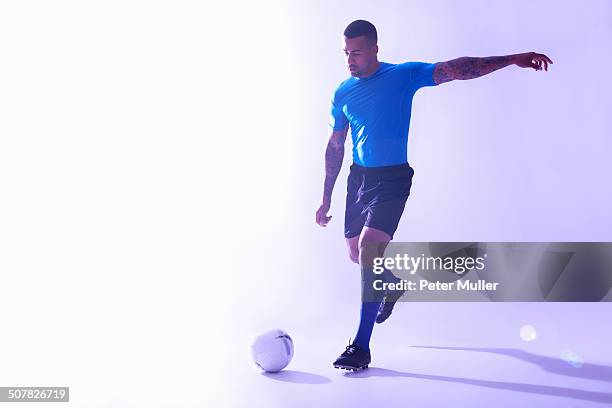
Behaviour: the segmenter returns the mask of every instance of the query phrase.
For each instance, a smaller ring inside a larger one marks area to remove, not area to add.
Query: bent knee
[[[359,264],[360,251],[359,248],[359,241],[360,237],[358,236],[354,236],[356,237],[348,238],[346,240],[348,252],[349,257],[352,262]]]
[[[360,260],[360,251],[358,246],[356,245],[349,245],[348,248],[348,255],[350,260],[354,263],[359,264]]]

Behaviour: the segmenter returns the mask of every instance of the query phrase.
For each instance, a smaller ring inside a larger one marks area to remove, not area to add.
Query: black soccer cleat
[[[334,368],[352,371],[357,371],[368,368],[368,366],[371,361],[371,357],[370,352],[365,350],[359,346],[354,344],[349,344],[344,352],[337,358],[333,364]]]
[[[406,291],[393,291],[387,293],[384,298],[379,307],[378,313],[375,322],[379,324],[382,323],[388,319],[392,313],[393,310],[396,303]]]
[[[381,303],[376,317],[375,322],[379,324],[382,323],[388,319],[388,318],[392,313],[395,303],[396,302],[391,302],[386,299],[384,299]]]

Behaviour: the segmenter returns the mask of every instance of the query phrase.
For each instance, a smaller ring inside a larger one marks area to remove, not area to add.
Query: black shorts
[[[414,171],[408,163],[399,165],[379,167],[364,167],[353,163],[350,168],[347,187],[344,236],[349,238],[359,235],[364,226],[375,228],[384,231],[393,238],[410,192]]]

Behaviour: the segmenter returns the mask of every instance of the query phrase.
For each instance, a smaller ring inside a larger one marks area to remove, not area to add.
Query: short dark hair
[[[367,40],[373,43],[373,44],[377,44],[377,32],[375,26],[371,23],[365,20],[355,20],[346,27],[344,31],[344,36],[348,38],[353,38],[361,36],[365,36]]]

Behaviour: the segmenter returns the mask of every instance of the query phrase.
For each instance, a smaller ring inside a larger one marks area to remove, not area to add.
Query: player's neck
[[[376,60],[371,69],[364,75],[360,76],[361,79],[367,78],[377,72],[380,66],[380,62],[377,60]]]

